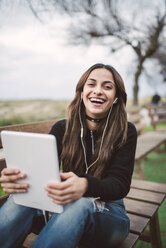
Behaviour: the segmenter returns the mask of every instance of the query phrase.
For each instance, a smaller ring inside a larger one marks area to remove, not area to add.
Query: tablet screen
[[[14,201],[18,204],[39,209],[55,212],[59,213],[63,211],[63,206],[53,203],[52,199],[46,195],[47,193],[44,188],[48,182],[53,181],[60,181],[59,170],[59,163],[58,158],[57,145],[55,136],[48,134],[29,133],[25,132],[6,131],[2,131],[1,134],[7,167],[17,168],[26,173],[27,177],[22,180],[29,184],[28,192],[24,193],[18,193],[14,194]]]

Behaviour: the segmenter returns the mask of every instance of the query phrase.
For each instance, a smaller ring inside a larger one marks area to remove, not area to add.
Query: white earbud
[[[83,92],[81,92],[81,101],[83,98]]]
[[[115,104],[117,102],[118,98],[115,98],[114,102],[113,100],[113,104]]]
[[[83,138],[83,127],[81,127],[81,130],[80,137]]]

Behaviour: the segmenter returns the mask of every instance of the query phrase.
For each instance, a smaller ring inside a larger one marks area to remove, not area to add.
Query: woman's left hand
[[[67,172],[65,173],[60,173],[61,179],[64,181],[58,182],[52,182],[48,183],[45,189],[48,193],[48,196],[51,197],[56,204],[61,204],[63,205],[69,203],[78,199],[83,196],[86,191],[88,186],[88,182],[86,178],[80,177],[79,177],[75,174],[72,172]]]

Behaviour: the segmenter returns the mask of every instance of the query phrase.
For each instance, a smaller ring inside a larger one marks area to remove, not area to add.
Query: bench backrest
[[[142,118],[142,115],[140,113],[141,107],[139,106],[132,106],[127,108],[127,113],[128,121],[132,122],[135,126],[138,133],[138,134],[142,134],[144,131],[144,129],[145,125],[141,122]]]
[[[0,133],[3,130],[20,131],[25,132],[44,133],[49,133],[50,130],[52,126],[57,120],[47,120],[49,121],[44,121],[31,123],[23,124],[14,125],[4,126],[0,127]],[[2,147],[1,138],[0,139],[0,148]]]
[[[33,122],[35,123],[21,124],[16,125],[4,126],[0,127],[0,133],[2,130],[19,131],[26,132],[43,133],[49,133],[50,130],[53,125],[53,124],[57,122],[57,120],[47,120],[49,121]],[[1,173],[2,169],[6,167],[6,163],[4,158],[5,157],[1,156],[2,151],[2,147],[1,136],[0,138],[0,171]]]
[[[161,105],[155,106],[157,105],[152,105],[148,107],[149,113],[149,115],[151,119],[151,123],[155,131],[157,128],[157,124],[160,123],[166,123],[166,105]]]

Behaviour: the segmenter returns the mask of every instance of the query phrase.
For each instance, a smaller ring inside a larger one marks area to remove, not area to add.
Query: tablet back
[[[23,181],[29,183],[28,192],[24,193],[18,193],[14,194],[14,201],[18,204],[27,206],[39,209],[46,210],[59,213],[63,211],[63,206],[53,203],[51,198],[48,197],[46,192],[44,188],[49,181],[60,181],[59,170],[59,166],[57,148],[56,139],[53,135],[47,134],[27,133],[23,132],[7,131],[2,131],[1,134],[2,142],[6,159],[7,167],[17,168],[26,173],[27,177],[24,179],[19,181]]]

